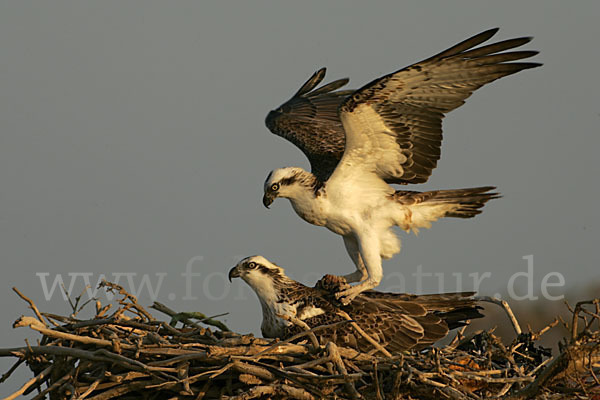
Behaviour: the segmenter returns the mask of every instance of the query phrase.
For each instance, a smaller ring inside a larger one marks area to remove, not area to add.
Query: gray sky
[[[470,220],[445,220],[415,236],[402,233],[403,251],[384,265],[383,289],[397,287],[403,273],[406,291],[417,292],[415,270],[445,274],[444,291],[457,290],[454,273],[462,273],[464,290],[473,286],[468,274],[490,272],[479,288],[483,294],[505,294],[510,276],[528,268],[524,256],[534,255],[533,289],[538,296],[544,275],[559,271],[565,278],[565,288],[551,288],[553,296],[600,280],[598,190],[599,107],[598,52],[600,2],[529,1],[381,2],[304,2],[6,1],[0,3],[0,257],[3,273],[0,295],[1,347],[23,345],[23,337],[37,338],[25,330],[11,330],[10,323],[29,309],[9,288],[16,286],[47,312],[68,313],[68,308],[57,289],[47,302],[41,277],[50,285],[58,274],[69,284],[69,273],[88,273],[94,286],[101,272],[111,278],[117,273],[127,288],[127,272],[137,287],[146,273],[154,287],[163,275],[156,299],[178,310],[198,310],[208,314],[231,312],[226,321],[234,330],[258,333],[261,315],[258,303],[241,281],[223,282],[229,268],[244,255],[260,254],[285,267],[291,276],[311,285],[321,273],[347,274],[354,268],[338,236],[299,220],[286,201],[277,201],[269,212],[261,206],[262,184],[270,169],[288,165],[308,166],[301,152],[287,142],[269,133],[263,123],[266,113],[287,99],[319,67],[328,66],[328,80],[349,76],[351,88],[429,56],[485,29],[500,26],[499,39],[530,35],[536,38],[526,48],[542,51],[534,60],[546,65],[505,78],[482,89],[445,119],[442,158],[428,183],[416,190],[496,185],[505,197],[486,206],[482,215]],[[0,395],[15,389],[29,373],[22,367],[19,375],[0,388]],[[438,291],[437,279],[423,279],[422,291]],[[182,276],[190,259],[193,272],[201,275],[188,280]],[[73,286],[77,294],[85,286],[80,275]],[[152,303],[148,290],[140,293],[142,304]],[[0,360],[4,372],[10,360]]]

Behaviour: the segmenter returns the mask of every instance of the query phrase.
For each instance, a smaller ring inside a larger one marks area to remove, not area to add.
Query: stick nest
[[[73,311],[68,317],[40,312],[34,303],[15,288],[16,293],[28,303],[35,316],[19,318],[13,326],[33,329],[42,335],[37,346],[28,345],[20,348],[0,349],[0,356],[17,357],[15,365],[0,378],[1,384],[24,362],[35,375],[7,400],[32,393],[33,399],[78,399],[99,400],[114,399],[289,399],[487,399],[491,398],[524,399],[600,398],[600,303],[598,299],[578,303],[571,311],[571,322],[560,321],[572,334],[560,343],[560,354],[552,356],[550,350],[539,345],[539,337],[559,323],[557,319],[539,332],[523,333],[506,302],[493,301],[503,305],[518,335],[508,346],[490,330],[478,331],[466,337],[459,331],[449,345],[423,351],[391,355],[379,346],[367,352],[319,342],[318,327],[284,341],[270,340],[230,332],[224,324],[211,318],[203,318],[197,323],[185,318],[174,319],[184,325],[180,328],[156,319],[119,285],[103,282],[100,286],[119,295],[118,306],[111,314],[112,304],[104,305],[97,301],[94,319],[82,320],[77,318],[81,296],[70,303]],[[151,307],[174,318],[179,315],[160,303],[156,303]]]

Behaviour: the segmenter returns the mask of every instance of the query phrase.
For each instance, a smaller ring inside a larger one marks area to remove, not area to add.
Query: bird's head
[[[261,256],[252,256],[239,261],[229,272],[229,279],[240,277],[253,289],[259,299],[263,313],[263,319],[261,330],[264,337],[281,337],[285,330],[291,323],[281,315],[297,316],[297,303],[299,299],[304,297],[300,294],[306,287],[286,276],[283,269]]]
[[[315,176],[299,167],[287,167],[271,171],[267,177],[264,184],[264,188],[263,205],[268,208],[277,197],[289,198],[292,199],[296,197],[311,184]]]
[[[254,290],[261,299],[266,300],[271,299],[278,296],[279,292],[279,288],[284,286],[287,282],[292,281],[284,274],[284,269],[272,263],[262,256],[252,256],[243,259],[236,264],[229,272],[228,276],[230,281],[234,278],[240,277]]]

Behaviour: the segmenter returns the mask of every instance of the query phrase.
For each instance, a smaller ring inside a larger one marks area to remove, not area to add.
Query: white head
[[[317,183],[317,179],[312,173],[308,172],[301,168],[297,167],[287,167],[271,171],[267,177],[264,184],[264,189],[263,204],[268,208],[277,197],[293,199],[307,192],[314,193]]]
[[[284,273],[284,269],[272,263],[264,257],[256,255],[245,258],[236,264],[229,272],[229,280],[236,277],[241,277],[256,293],[261,301],[276,301],[279,293],[279,286],[286,283],[290,280]]]
[[[262,256],[252,256],[244,259],[237,263],[229,272],[229,280],[236,277],[240,277],[253,289],[260,301],[263,313],[263,321],[261,327],[262,332],[265,337],[277,337],[281,336],[283,331],[290,323],[279,316],[282,315],[295,315],[295,307],[290,304],[283,294],[286,288],[297,283],[288,278],[284,273],[284,269],[272,263]]]

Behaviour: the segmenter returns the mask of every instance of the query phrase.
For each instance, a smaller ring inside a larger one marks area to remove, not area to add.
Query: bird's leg
[[[348,253],[350,257],[355,265],[357,269],[352,273],[342,276],[349,283],[358,282],[362,282],[368,278],[368,273],[365,266],[360,254],[359,249],[358,243],[355,237],[350,235],[343,237],[345,246]]]
[[[356,255],[356,259],[355,263],[357,270],[352,273],[343,276],[348,283],[359,282],[365,281],[369,276],[366,268],[359,253],[357,251]],[[354,261],[354,256],[353,259]]]
[[[379,241],[375,235],[367,235],[357,240],[358,243],[359,257],[367,275],[365,279],[358,284],[350,288],[336,293],[335,296],[343,305],[347,305],[357,296],[362,292],[378,286],[382,278],[382,273],[381,258],[379,248]]]
[[[365,280],[368,276],[366,269],[361,269],[363,270],[357,270],[352,273],[345,275],[341,276],[346,280],[347,283],[360,282]]]

